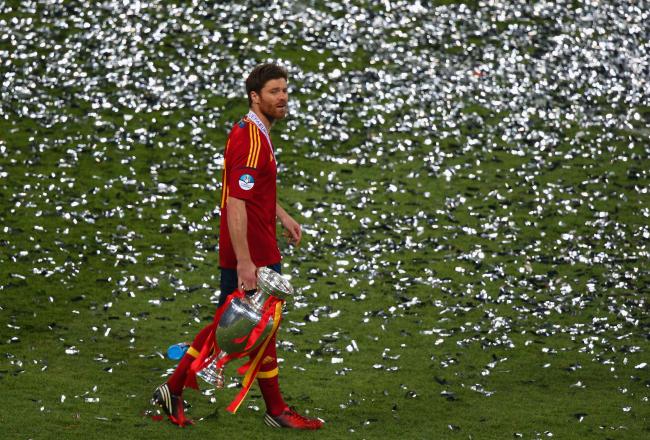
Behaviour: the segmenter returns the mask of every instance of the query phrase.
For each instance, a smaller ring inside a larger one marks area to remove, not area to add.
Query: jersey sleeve
[[[231,136],[226,157],[226,169],[227,171],[226,182],[228,189],[228,195],[237,198],[246,200],[254,197],[256,185],[258,178],[258,170],[261,162],[260,153],[262,149],[262,144],[259,130],[254,124],[248,123],[240,123],[235,128]]]

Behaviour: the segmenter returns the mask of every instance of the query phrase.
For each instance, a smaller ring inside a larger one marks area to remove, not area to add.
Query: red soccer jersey
[[[252,261],[258,267],[280,263],[281,258],[277,243],[276,232],[276,183],[277,169],[272,147],[265,136],[254,123],[246,117],[234,126],[229,135],[224,156],[224,162],[219,245],[219,267],[233,269],[237,268],[237,261],[232,244],[227,221],[227,197],[245,200],[247,215],[247,238]]]

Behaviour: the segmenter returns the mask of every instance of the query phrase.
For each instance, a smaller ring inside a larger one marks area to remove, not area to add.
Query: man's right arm
[[[247,237],[247,218],[246,203],[244,200],[233,197],[227,197],[227,216],[228,228],[233,248],[237,261],[238,287],[244,287],[244,290],[252,290],[256,289],[257,278],[256,267],[251,258]]]

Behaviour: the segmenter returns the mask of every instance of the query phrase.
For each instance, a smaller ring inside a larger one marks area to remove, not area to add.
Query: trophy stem
[[[216,358],[212,360],[213,361],[201,370],[197,372],[197,376],[198,376],[206,382],[213,386],[217,389],[223,389],[225,381],[222,367],[217,367],[218,362],[222,359],[227,356],[227,352],[221,351]]]
[[[251,296],[247,298],[250,303],[256,310],[261,311],[268,295],[261,289],[257,288],[259,289]]]

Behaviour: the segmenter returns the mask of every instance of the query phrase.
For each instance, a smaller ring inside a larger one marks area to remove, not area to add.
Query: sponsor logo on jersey
[[[253,188],[254,186],[254,177],[249,174],[243,174],[239,179],[239,184],[240,188],[247,191]]]

